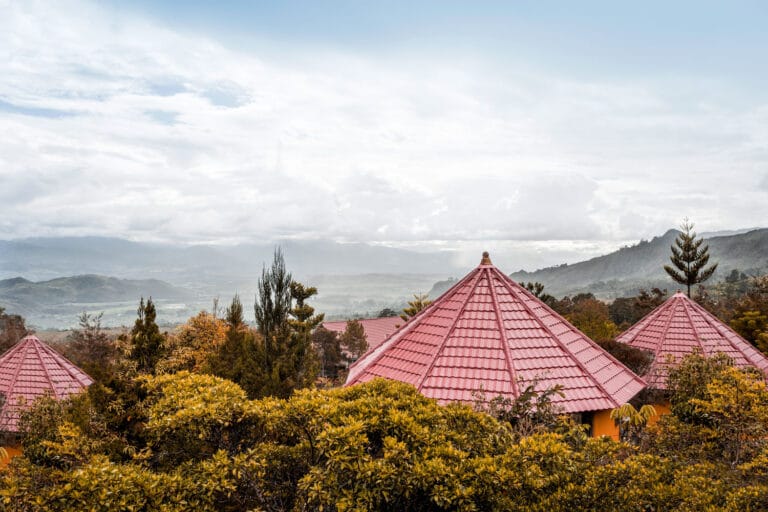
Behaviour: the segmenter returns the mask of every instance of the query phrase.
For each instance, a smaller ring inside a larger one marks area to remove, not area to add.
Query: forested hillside
[[[670,230],[663,235],[614,252],[609,254],[574,264],[551,267],[531,272],[521,271],[513,273],[511,277],[519,282],[541,282],[549,293],[558,296],[590,292],[602,298],[610,298],[635,295],[640,288],[650,289],[655,287],[672,289],[676,286],[665,274],[662,266],[669,263],[670,247],[680,231]],[[705,243],[709,245],[711,260],[720,264],[713,281],[721,280],[734,269],[749,274],[758,274],[768,272],[768,229],[757,229],[746,233],[708,238]]]

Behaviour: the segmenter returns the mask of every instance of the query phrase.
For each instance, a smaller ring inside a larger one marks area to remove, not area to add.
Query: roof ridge
[[[660,338],[656,346],[656,350],[654,350],[654,355],[658,352],[662,347],[673,318],[674,318],[675,308],[676,304],[670,302],[669,306],[670,312],[663,331],[663,335]],[[655,361],[655,355],[654,356]]]
[[[40,366],[41,366],[53,392],[55,398],[59,399],[58,389],[57,391],[56,386],[50,375],[49,369],[43,360],[40,350],[39,339],[37,343],[33,343],[35,350],[40,361]]]
[[[703,317],[707,324],[714,328],[728,343],[732,347],[744,356],[748,361],[753,362],[742,349],[734,343],[728,334],[734,334],[750,346],[752,346],[750,342],[744,339],[737,333],[731,329],[721,321],[713,322],[713,315],[700,305],[692,301],[691,305],[695,311]],[[728,330],[724,333],[720,327],[724,327]],[[698,309],[702,309],[703,311],[698,311]]]
[[[517,372],[512,358],[510,352],[509,343],[506,332],[495,288],[492,284],[492,278],[490,274],[490,269],[488,269],[488,279],[495,310],[501,338],[502,346],[508,366],[514,395],[519,398],[519,389],[517,379]]]
[[[674,294],[647,313],[628,329],[616,337],[616,341],[624,338],[633,339],[637,336],[636,331],[638,332],[643,330],[648,325],[646,325],[658,312],[660,310],[664,308],[670,300],[674,298]],[[635,332],[633,336],[629,334],[634,332]]]
[[[19,373],[21,372],[22,364],[17,364],[13,376],[9,384],[8,389],[9,391],[14,389]],[[7,353],[9,354],[19,352],[23,349],[26,351],[26,343],[20,342],[13,348]],[[22,353],[22,362],[25,356]],[[8,399],[8,397],[5,398]]]
[[[367,361],[367,356],[372,356],[378,351],[378,355],[365,364],[376,364],[386,352],[388,348],[396,343],[399,339],[413,328],[418,322],[414,321],[418,318],[426,311],[434,309],[438,303],[442,303],[455,295],[463,283],[470,281],[473,275],[472,271],[463,278],[457,282],[428,306],[407,321],[404,321],[402,326],[389,335],[389,338],[380,345],[372,350],[364,354],[349,367],[350,373],[347,375],[352,376],[352,369],[356,369],[358,366],[362,367],[364,361]],[[354,378],[348,380],[344,385],[349,385],[353,383],[357,380],[357,373]]]
[[[653,374],[648,377],[653,378],[655,383],[657,380],[656,378],[661,370],[658,366],[663,362],[657,361],[656,356],[661,350],[663,346],[673,319],[675,315],[675,309],[677,304],[670,300],[666,301],[656,308],[654,308],[654,311],[659,310],[657,314],[661,314],[664,309],[670,309],[662,334],[653,351],[653,358],[645,373],[648,374],[653,370]],[[638,332],[642,332],[642,328]],[[668,368],[664,371],[668,372]],[[648,323],[650,324],[651,317]]]
[[[43,348],[57,363],[70,377],[80,383],[82,383],[81,375],[86,375],[92,382],[92,379],[74,363],[63,355],[47,344],[43,344]],[[73,371],[77,369],[77,372]]]
[[[439,356],[444,349],[460,318],[477,286],[480,281],[484,271],[478,267],[477,275],[472,283],[471,288],[466,300],[465,299],[457,312],[449,329],[445,336],[444,335],[439,348],[435,354],[431,359],[429,366],[425,370],[418,383],[419,384],[415,386],[420,392],[427,377],[434,366]]]
[[[31,338],[31,336],[25,336],[15,343],[8,349],[4,353],[0,355],[0,364],[2,364],[7,358],[11,357],[17,348],[21,346],[24,341]]]
[[[691,316],[689,309],[688,301],[683,300],[684,310],[689,322],[695,338],[696,343],[698,344],[701,350],[701,353],[706,355],[704,346],[701,341],[699,333]]]
[[[608,399],[617,407],[621,406],[607,390],[603,384],[597,380],[593,374],[589,371],[574,353],[569,350],[559,338],[551,330],[548,326],[546,326],[539,316],[533,313],[532,309],[518,296],[517,291],[510,287],[509,289],[526,310],[541,326],[549,335],[576,363],[585,375],[592,380]],[[585,338],[590,342],[594,344],[595,342],[588,337],[573,326],[565,319],[560,317],[568,328]],[[603,352],[608,353],[603,350]]]

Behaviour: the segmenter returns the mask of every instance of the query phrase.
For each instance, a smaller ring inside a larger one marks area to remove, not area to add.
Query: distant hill
[[[551,267],[531,272],[521,271],[511,274],[512,278],[520,282],[537,281],[543,283],[548,293],[558,296],[590,291],[603,298],[634,295],[638,288],[658,286],[672,290],[678,287],[664,272],[663,265],[669,263],[670,247],[680,231],[670,230],[663,235],[630,247],[625,247],[609,254],[574,264]],[[751,274],[768,273],[768,229],[762,228],[743,233],[705,238],[710,248],[711,262],[719,262],[718,270],[712,279],[716,282],[735,269]]]
[[[151,295],[158,303],[158,317],[168,324],[182,322],[202,309],[210,309],[214,298],[219,297],[221,306],[226,306],[235,292],[241,296],[249,320],[262,266],[272,260],[274,243],[258,243],[223,246],[142,243],[113,238],[93,237],[62,237],[0,241],[0,280],[0,304],[10,312],[22,314],[36,327],[67,327],[76,323],[78,312],[104,312],[105,324],[118,326],[133,324],[138,298]],[[288,267],[297,279],[320,290],[311,304],[330,319],[374,315],[386,307],[400,310],[415,293],[429,292],[429,299],[435,299],[454,283],[448,276],[462,277],[469,269],[458,267],[453,255],[447,252],[424,253],[365,244],[345,244],[323,241],[288,241],[280,242]],[[635,294],[638,288],[658,286],[673,290],[678,287],[663,273],[662,266],[669,261],[669,248],[678,232],[671,230],[661,236],[584,262],[512,274],[517,281],[538,281],[544,283],[548,293],[558,296],[588,291],[606,299]],[[720,279],[733,269],[754,273],[768,271],[768,229],[756,229],[748,232],[722,232],[708,238],[713,260],[721,263],[715,279]]]
[[[444,293],[459,281],[455,278],[450,278],[448,279],[436,282],[428,293],[428,298],[433,301]]]
[[[144,243],[104,237],[53,237],[0,241],[0,278],[21,275],[37,280],[54,278],[58,276],[91,273],[136,279],[156,276],[180,286],[193,287],[199,283],[217,280],[224,282],[233,277],[243,280],[260,275],[263,264],[271,262],[276,243],[259,243],[221,246]],[[345,275],[375,273],[448,273],[455,269],[450,255],[441,253],[425,254],[407,250],[356,243],[345,244],[326,241],[302,241],[286,240],[280,242],[289,269],[298,276],[326,274]]]
[[[116,307],[134,312],[141,296],[150,297],[159,302],[184,302],[194,299],[195,294],[188,290],[173,286],[157,279],[137,280],[129,280],[90,274],[67,277],[62,277],[36,283],[20,277],[0,280],[0,303],[9,310],[45,325],[56,325],[45,320],[58,316],[68,316],[70,325],[75,321],[77,314],[84,310],[107,310]]]

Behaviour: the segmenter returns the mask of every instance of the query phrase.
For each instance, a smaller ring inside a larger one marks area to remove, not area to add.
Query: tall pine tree
[[[705,240],[696,238],[696,234],[693,230],[694,225],[686,218],[681,226],[682,231],[675,240],[675,245],[671,246],[672,255],[670,259],[675,268],[665,264],[664,269],[674,281],[687,286],[687,295],[691,296],[690,290],[692,285],[704,282],[712,276],[717,267],[717,263],[705,268],[709,262],[708,245],[702,245]]]
[[[291,275],[286,269],[282,252],[278,248],[274,254],[273,263],[269,269],[264,268],[258,286],[254,309],[258,331],[261,336],[260,362],[264,385],[254,395],[259,396],[270,396],[289,397],[293,390],[309,386],[317,375],[318,361],[311,342],[311,333],[322,321],[324,315],[314,315],[314,309],[305,302],[318,292],[315,288],[305,286],[292,280]]]
[[[277,248],[274,253],[273,262],[270,268],[263,267],[261,278],[258,283],[258,293],[255,299],[254,309],[256,324],[259,332],[262,336],[264,341],[264,369],[267,373],[273,367],[275,353],[278,352],[278,338],[284,337],[288,330],[288,318],[291,308],[291,288],[292,276],[286,269],[284,258],[281,249]]]
[[[164,355],[165,341],[165,335],[161,333],[156,322],[157,311],[151,297],[147,299],[146,304],[142,296],[137,312],[138,317],[131,332],[130,342],[131,346],[130,358],[137,362],[137,369],[141,372],[154,373],[155,367],[159,359]]]

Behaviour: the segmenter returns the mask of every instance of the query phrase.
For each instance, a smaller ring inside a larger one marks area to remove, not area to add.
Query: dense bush
[[[768,397],[764,383],[751,374],[738,371],[722,359],[706,360],[694,355],[673,376],[673,414],[642,433],[639,446],[603,439],[586,439],[572,422],[558,422],[546,430],[522,436],[514,423],[461,405],[441,406],[404,384],[380,380],[346,389],[298,391],[289,399],[250,400],[238,385],[216,377],[185,372],[135,378],[142,436],[126,437],[91,402],[87,394],[58,404],[43,399],[25,417],[29,438],[27,456],[16,459],[2,476],[0,495],[3,510],[392,510],[415,511],[450,510],[538,510],[547,512],[589,510],[760,510],[768,503],[768,444],[766,440]]]

